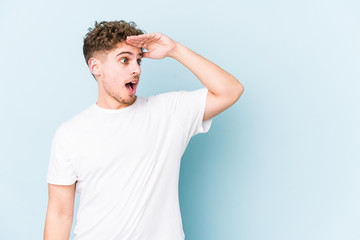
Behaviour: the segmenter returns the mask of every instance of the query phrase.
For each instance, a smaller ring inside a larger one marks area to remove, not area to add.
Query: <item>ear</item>
[[[90,58],[88,61],[88,65],[91,72],[94,76],[98,76],[101,75],[101,63],[98,59],[94,58]]]

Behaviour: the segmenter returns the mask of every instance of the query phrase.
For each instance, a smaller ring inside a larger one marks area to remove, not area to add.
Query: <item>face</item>
[[[105,102],[114,106],[126,107],[134,103],[136,99],[136,89],[139,82],[140,75],[141,73],[140,64],[142,57],[142,52],[140,48],[134,47],[123,42],[118,43],[117,47],[101,57],[99,57],[99,64],[97,77],[99,86],[99,102]]]

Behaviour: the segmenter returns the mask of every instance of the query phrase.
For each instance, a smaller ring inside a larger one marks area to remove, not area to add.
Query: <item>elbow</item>
[[[219,94],[216,94],[212,92],[212,94],[216,96],[217,98],[222,99],[227,103],[228,107],[232,105],[240,98],[243,93],[244,89],[244,87],[237,79],[233,78],[233,81],[229,84],[227,86],[223,93]]]
[[[239,82],[237,80],[236,84],[233,85],[231,89],[232,90],[227,93],[227,97],[226,98],[230,106],[236,103],[243,93],[244,89],[243,85]]]
[[[244,86],[240,83],[238,84],[240,84],[239,91],[239,97],[243,94],[244,90]]]
[[[234,89],[235,95],[235,99],[234,103],[235,102],[240,98],[244,91],[244,86],[238,81],[237,80],[237,85]]]

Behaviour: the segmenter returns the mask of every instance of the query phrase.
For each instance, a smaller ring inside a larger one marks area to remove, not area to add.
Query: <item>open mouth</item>
[[[130,94],[133,95],[136,93],[136,89],[138,82],[139,81],[135,81],[134,79],[134,81],[126,83],[125,86]]]

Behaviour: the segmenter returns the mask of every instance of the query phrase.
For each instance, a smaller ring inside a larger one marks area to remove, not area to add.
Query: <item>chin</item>
[[[137,97],[136,95],[132,95],[131,100],[131,104],[135,102]]]
[[[122,99],[118,102],[122,102],[121,103],[130,105],[134,103],[136,100],[137,96],[135,95],[130,95],[129,97],[125,99]]]

